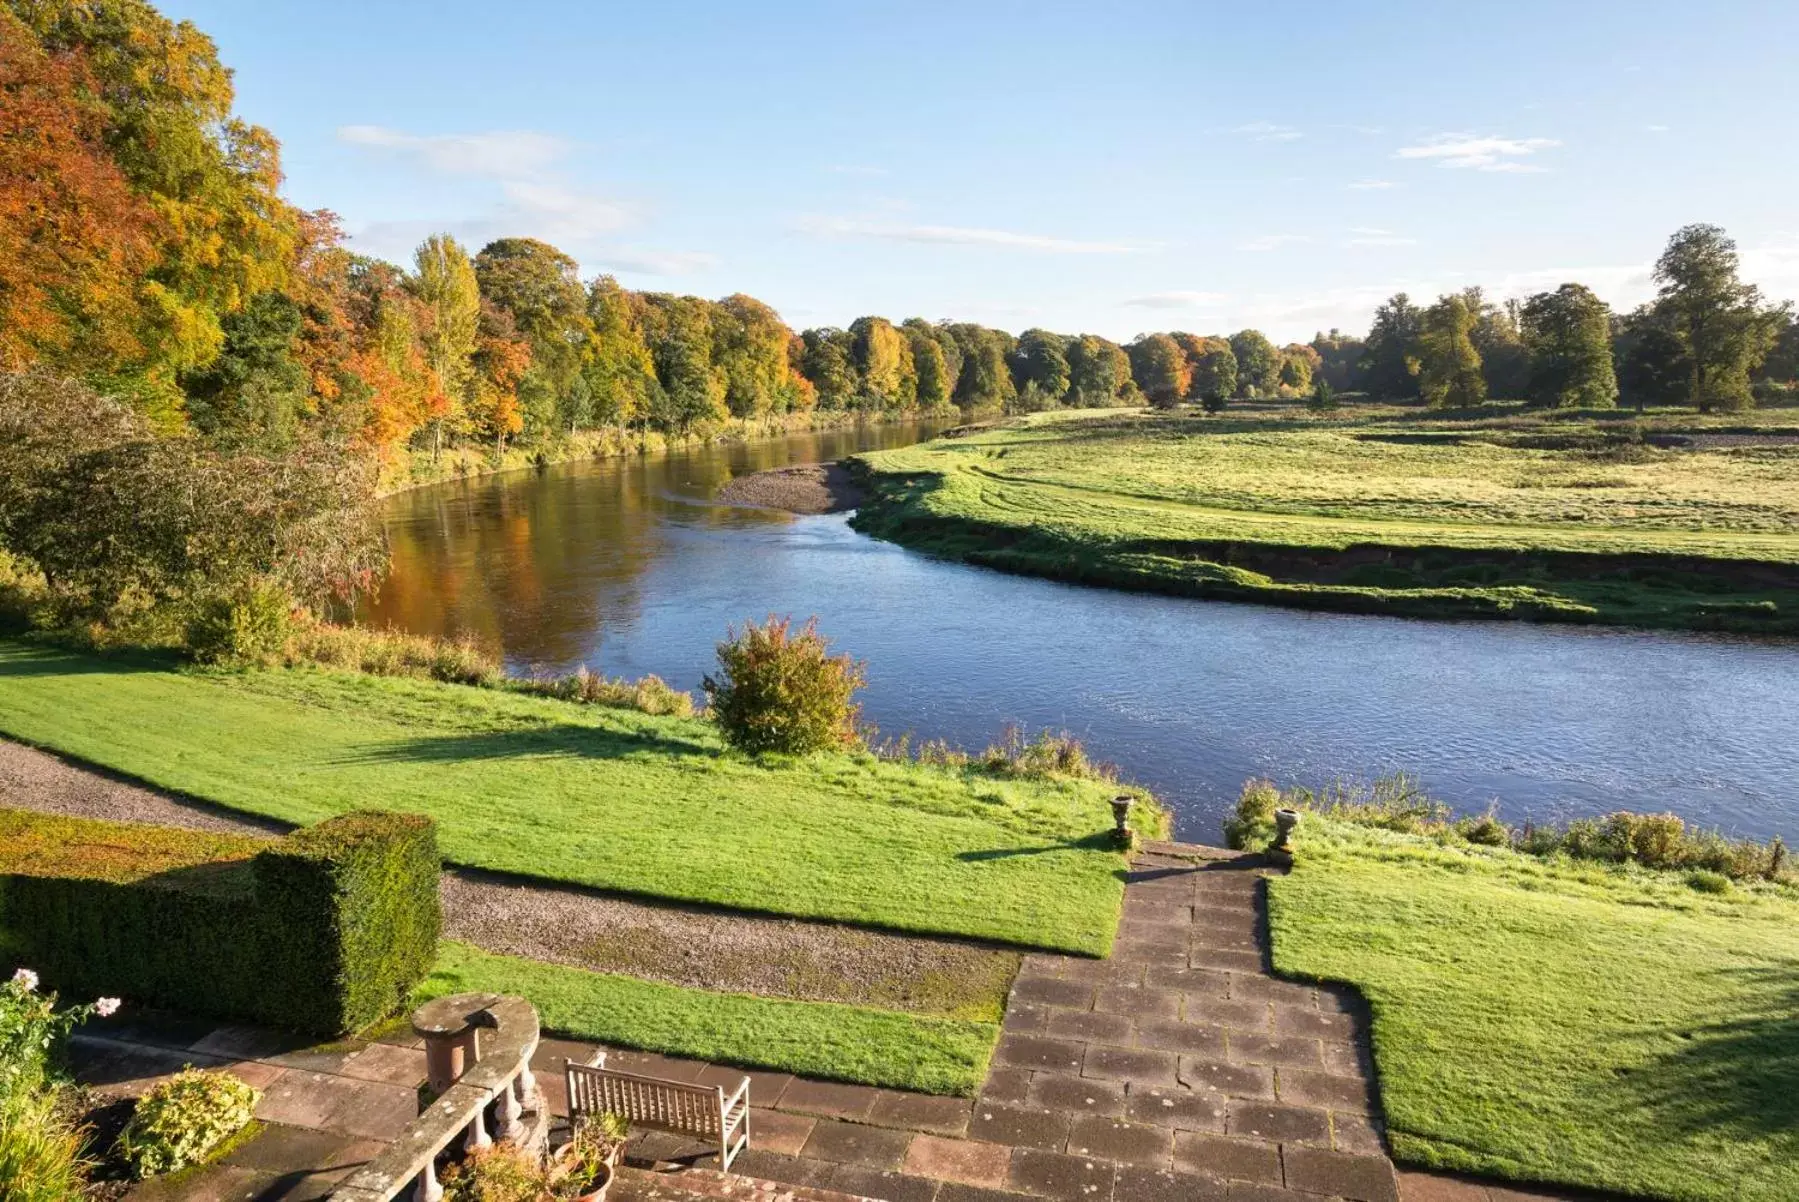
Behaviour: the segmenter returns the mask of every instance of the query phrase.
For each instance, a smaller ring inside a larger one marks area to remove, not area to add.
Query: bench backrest
[[[616,1113],[631,1123],[711,1138],[721,1136],[726,1104],[722,1088],[675,1082],[571,1063],[568,1067],[569,1108],[572,1115]]]

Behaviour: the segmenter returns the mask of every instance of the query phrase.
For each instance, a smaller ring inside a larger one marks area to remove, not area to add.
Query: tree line
[[[1227,336],[1153,332],[1122,345],[1096,335],[1029,329],[1018,335],[972,323],[863,316],[845,328],[790,329],[769,305],[741,293],[719,300],[622,288],[610,275],[583,281],[572,257],[535,238],[501,238],[473,251],[446,233],[425,239],[406,268],[351,252],[330,213],[301,211],[280,196],[279,144],[268,132],[232,116],[232,83],[209,38],[138,0],[0,1],[0,371],[43,369],[121,399],[162,433],[190,432],[223,449],[278,450],[315,434],[374,448],[383,457],[458,444],[543,445],[584,429],[633,426],[685,433],[723,420],[819,410],[883,412],[1154,404],[1303,395],[1320,386],[1461,407],[1494,397],[1585,407],[1686,402],[1708,409],[1749,405],[1756,375],[1790,381],[1799,353],[1790,307],[1770,305],[1738,278],[1735,246],[1714,226],[1680,230],[1656,267],[1661,293],[1653,304],[1619,315],[1578,283],[1500,305],[1473,288],[1420,308],[1402,293],[1381,306],[1364,338],[1332,332],[1279,348],[1253,328]]]

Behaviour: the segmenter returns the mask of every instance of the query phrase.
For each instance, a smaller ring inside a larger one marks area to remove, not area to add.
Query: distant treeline
[[[1688,401],[1709,407],[1749,404],[1754,375],[1791,380],[1799,352],[1789,309],[1768,307],[1736,278],[1734,247],[1712,226],[1681,230],[1658,269],[1664,292],[1655,304],[1621,318],[1575,283],[1520,303],[1492,304],[1474,289],[1421,309],[1402,294],[1381,308],[1366,339],[1326,333],[1280,348],[1252,329],[1228,337],[1149,333],[1124,346],[1092,334],[1010,333],[973,324],[861,317],[845,329],[790,330],[770,306],[742,294],[718,300],[624,289],[608,275],[583,282],[574,259],[540,240],[504,237],[471,254],[447,234],[426,239],[407,269],[350,252],[330,212],[302,212],[280,196],[279,146],[270,133],[232,117],[232,83],[210,40],[187,23],[173,24],[142,0],[0,0],[0,357],[0,371],[43,369],[123,399],[162,432],[192,431],[222,449],[279,450],[310,431],[374,448],[384,457],[459,444],[544,446],[583,429],[630,426],[686,433],[724,420],[806,411],[1013,410],[1308,394],[1320,386],[1462,406],[1493,396],[1572,406]]]

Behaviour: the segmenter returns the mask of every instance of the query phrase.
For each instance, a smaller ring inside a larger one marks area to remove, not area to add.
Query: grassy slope
[[[1676,877],[1546,865],[1512,853],[1453,851],[1417,839],[1343,827],[1309,817],[1293,873],[1270,884],[1274,965],[1284,973],[1352,982],[1373,1004],[1375,1054],[1393,1146],[1399,1158],[1429,1165],[1676,1199],[1791,1199],[1799,1195],[1799,897],[1791,888],[1713,898],[1696,892]]]
[[[1122,859],[1094,834],[1108,828],[1107,789],[1093,782],[1011,782],[836,754],[764,766],[725,751],[709,724],[433,683],[311,671],[174,671],[144,660],[90,656],[0,640],[0,733],[222,805],[301,824],[370,805],[436,816],[445,854],[452,862],[660,897],[1100,954],[1109,950],[1122,893]]]
[[[1004,568],[1111,585],[1320,607],[1456,616],[1513,616],[1799,631],[1791,590],[1799,578],[1799,447],[1655,450],[1546,449],[1546,441],[1599,434],[1591,427],[1509,419],[1458,425],[1386,411],[1324,422],[1289,408],[1284,414],[1234,420],[1113,412],[1044,415],[987,432],[861,457],[873,474],[874,498],[856,520],[867,531],[938,553]]]
[[[714,993],[493,954],[464,944],[446,942],[434,971],[420,989],[425,998],[462,991],[492,991],[525,995],[537,1006],[545,1029],[585,1039],[736,1065],[938,1094],[971,1095],[983,1078],[999,1029],[996,1024],[909,1015],[855,1006]]]

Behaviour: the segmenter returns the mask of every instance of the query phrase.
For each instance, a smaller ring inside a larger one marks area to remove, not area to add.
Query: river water
[[[1181,838],[1217,842],[1221,818],[1249,776],[1314,786],[1405,770],[1459,808],[1543,819],[1619,808],[1670,810],[1736,834],[1799,833],[1799,645],[1737,638],[1495,623],[1441,623],[1194,601],[1077,587],[940,562],[854,533],[842,516],[804,517],[718,506],[710,499],[727,480],[747,472],[913,442],[936,431],[931,425],[886,425],[624,460],[575,464],[414,490],[388,502],[394,570],[364,620],[437,635],[471,632],[502,647],[513,672],[567,672],[580,663],[613,676],[655,675],[696,691],[727,625],[775,613],[818,617],[822,631],[869,666],[863,713],[886,734],[945,739],[978,750],[1010,724],[1066,729],[1174,808]]]

